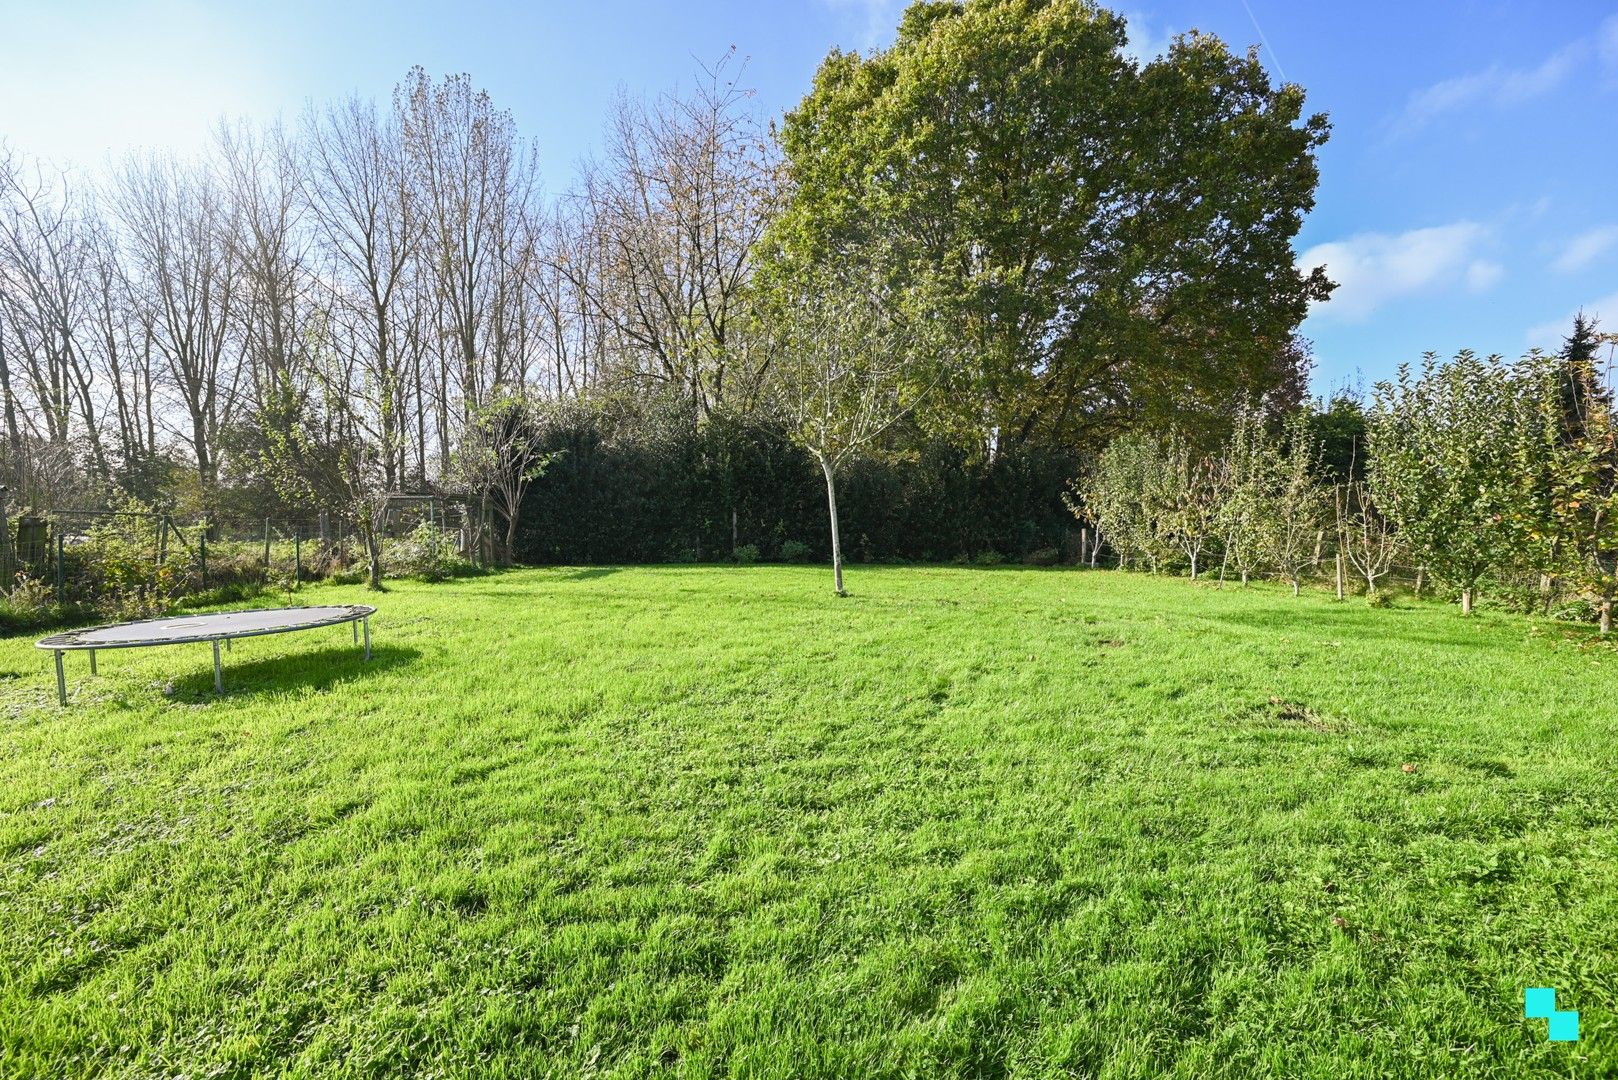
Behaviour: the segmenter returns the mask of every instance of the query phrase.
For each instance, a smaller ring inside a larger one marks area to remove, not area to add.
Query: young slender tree
[[[1222,501],[1217,468],[1214,462],[1198,454],[1183,435],[1174,432],[1167,441],[1166,455],[1168,468],[1158,479],[1154,493],[1159,504],[1156,518],[1162,541],[1178,548],[1188,561],[1192,581],[1198,580],[1203,554],[1219,534],[1221,505]]]
[[[1224,539],[1226,563],[1240,575],[1243,587],[1268,564],[1276,551],[1275,535],[1280,524],[1277,503],[1282,468],[1278,448],[1266,429],[1266,417],[1256,406],[1246,405],[1237,410],[1233,428],[1220,459],[1216,481],[1219,524]]]
[[[1477,585],[1484,575],[1514,555],[1519,541],[1512,521],[1520,484],[1515,453],[1521,430],[1521,380],[1499,357],[1482,358],[1464,351],[1444,365],[1429,353],[1419,375],[1402,365],[1395,381],[1378,384],[1370,420],[1370,475],[1376,501],[1426,569],[1459,591],[1462,614],[1472,614]]]
[[[1569,395],[1565,354],[1557,372],[1565,377],[1542,377],[1541,385],[1547,390],[1536,398],[1541,416],[1538,443],[1526,457],[1543,466],[1536,471],[1523,470],[1529,503],[1543,511],[1536,521],[1554,541],[1546,546],[1560,555],[1557,566],[1578,584],[1596,605],[1600,630],[1604,636],[1612,631],[1614,598],[1618,596],[1618,419],[1608,381],[1595,375],[1593,357],[1588,367],[1591,376],[1577,395]],[[1618,346],[1618,335],[1605,335],[1591,342],[1591,354],[1604,342],[1609,350],[1609,363]]]
[[[541,418],[537,403],[522,390],[498,389],[491,401],[475,409],[458,446],[457,478],[474,494],[488,493],[506,523],[500,557],[504,564],[511,565],[523,501],[531,482],[542,475],[556,455],[545,451],[541,439]]]
[[[1348,481],[1334,487],[1335,519],[1339,555],[1365,580],[1367,601],[1377,596],[1377,582],[1391,571],[1399,544],[1391,524],[1377,505],[1369,484],[1363,481]]]
[[[883,435],[907,414],[928,388],[914,379],[916,353],[923,344],[922,335],[881,294],[879,278],[867,268],[848,264],[826,267],[780,267],[769,278],[759,309],[758,331],[770,344],[773,395],[794,439],[817,461],[825,479],[836,594],[845,595],[837,498],[838,471],[857,456],[870,452]]]
[[[1274,526],[1269,535],[1272,563],[1291,586],[1295,596],[1300,595],[1303,572],[1316,561],[1324,517],[1324,493],[1317,479],[1320,460],[1320,447],[1314,436],[1312,418],[1307,411],[1299,409],[1288,418],[1277,461],[1278,468],[1272,506]]]

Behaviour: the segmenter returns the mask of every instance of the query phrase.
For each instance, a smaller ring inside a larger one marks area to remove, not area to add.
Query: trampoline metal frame
[[[101,650],[155,647],[208,642],[212,645],[214,668],[215,694],[223,695],[222,667],[220,643],[224,641],[227,652],[234,639],[302,631],[350,623],[355,644],[359,644],[363,633],[364,660],[368,662],[372,657],[368,618],[378,610],[370,605],[331,605],[342,609],[342,614],[316,621],[287,626],[244,630],[230,633],[207,633],[155,640],[96,643],[78,640],[85,634],[161,620],[144,620],[87,627],[46,637],[35,643],[36,648],[53,652],[59,704],[68,705],[63,655],[69,651],[86,651],[89,655],[90,674],[98,674],[96,653]],[[295,608],[261,608],[211,613],[226,615],[307,610]]]

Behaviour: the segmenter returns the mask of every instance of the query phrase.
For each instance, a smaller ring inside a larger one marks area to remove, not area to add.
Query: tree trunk
[[[1425,575],[1425,567],[1418,567],[1418,572],[1414,587],[1415,596],[1419,598],[1423,591]]]
[[[1340,601],[1344,599],[1345,587],[1345,577],[1343,561],[1343,556],[1340,551],[1336,556],[1335,571],[1336,599]]]
[[[1190,553],[1190,579],[1195,582],[1198,577],[1198,558],[1199,552],[1194,551]]]
[[[1605,636],[1611,632],[1612,624],[1612,598],[1604,597],[1600,605],[1600,633]]]
[[[832,549],[835,589],[836,594],[840,596],[845,595],[840,544],[840,537],[835,489],[835,479],[833,467],[829,462],[821,461],[826,481]]]
[[[1473,588],[1469,586],[1462,589],[1461,594],[1461,611],[1463,615],[1471,615],[1473,611]]]
[[[368,588],[379,591],[382,587],[381,548],[378,532],[374,526],[362,526],[364,533],[363,540],[366,548],[368,564]]]
[[[1292,580],[1292,586],[1295,599],[1301,595],[1301,583],[1298,577],[1294,576]]]

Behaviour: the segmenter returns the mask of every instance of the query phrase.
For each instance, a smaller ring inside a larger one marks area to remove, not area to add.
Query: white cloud
[[[1565,273],[1571,273],[1583,269],[1618,246],[1618,225],[1609,225],[1590,230],[1574,238],[1552,265],[1553,269]]]
[[[1417,229],[1398,234],[1364,233],[1312,247],[1301,254],[1298,264],[1306,270],[1324,264],[1328,277],[1339,284],[1328,301],[1318,308],[1319,313],[1350,321],[1361,321],[1386,303],[1408,296],[1463,286],[1477,293],[1496,285],[1505,272],[1499,264],[1481,257],[1481,251],[1491,238],[1491,231],[1483,225],[1464,221],[1442,226]]]
[[[1552,91],[1569,79],[1592,55],[1611,78],[1618,78],[1618,13],[1606,18],[1589,38],[1581,38],[1561,48],[1537,64],[1524,67],[1509,67],[1496,63],[1481,71],[1446,79],[1413,93],[1395,124],[1395,132],[1409,133],[1446,113],[1480,105],[1509,106],[1534,99]]]
[[[1467,266],[1466,279],[1467,288],[1474,292],[1483,292],[1495,285],[1503,278],[1505,271],[1503,266],[1497,262],[1479,259],[1472,262]]]
[[[1510,105],[1530,100],[1552,91],[1571,75],[1588,52],[1588,43],[1580,41],[1562,48],[1534,67],[1513,69],[1496,64],[1482,71],[1441,81],[1413,94],[1407,103],[1398,123],[1399,130],[1412,131],[1446,113],[1481,104]]]
[[[1123,53],[1138,63],[1145,63],[1167,52],[1175,32],[1164,25],[1155,32],[1148,16],[1138,11],[1123,12],[1127,34],[1127,41]]]
[[[1618,73],[1618,13],[1605,19],[1597,37],[1597,48],[1603,66],[1613,73]]]
[[[851,12],[860,17],[861,26],[858,32],[858,47],[863,50],[877,48],[890,40],[897,28],[903,8],[903,0],[822,0],[832,11]]]
[[[1553,320],[1531,327],[1524,336],[1529,347],[1537,347],[1550,351],[1559,349],[1572,327],[1576,315],[1582,312],[1586,318],[1599,320],[1602,329],[1609,332],[1618,328],[1618,292],[1592,300],[1577,309],[1569,311],[1560,319]]]

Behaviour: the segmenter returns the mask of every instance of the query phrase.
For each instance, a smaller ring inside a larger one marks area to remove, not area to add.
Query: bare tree
[[[219,436],[238,406],[241,366],[230,331],[238,270],[228,235],[225,202],[215,176],[202,167],[154,157],[128,160],[116,178],[113,200],[126,242],[135,293],[143,309],[141,317],[151,328],[152,344],[164,362],[168,387],[184,417],[173,433],[190,449],[205,499],[217,489]]]
[[[432,286],[440,351],[441,439],[447,447],[451,393],[456,396],[462,421],[498,386],[518,381],[523,364],[510,338],[512,323],[505,308],[521,294],[512,269],[522,263],[513,251],[520,239],[519,224],[537,185],[533,151],[519,139],[510,113],[495,108],[487,92],[476,90],[468,75],[451,76],[436,84],[418,66],[395,92],[394,105],[409,165],[409,195],[421,233],[423,274]]]
[[[410,263],[419,246],[399,126],[395,116],[381,117],[372,103],[355,98],[305,116],[305,162],[304,191],[324,258],[334,322],[340,324],[367,376],[364,381],[374,397],[376,436],[386,450],[383,466],[388,486],[398,488],[406,471],[409,444],[416,443],[418,477],[425,480],[426,462],[420,327],[410,303]],[[414,434],[410,422],[411,405],[418,414]]]
[[[1368,485],[1362,481],[1352,481],[1335,487],[1335,512],[1340,555],[1365,579],[1368,597],[1375,597],[1377,581],[1391,571],[1397,548],[1397,539],[1388,520],[1376,506]]]
[[[612,327],[625,348],[618,371],[620,377],[673,383],[688,398],[694,424],[724,406],[744,413],[756,397],[764,371],[762,356],[744,351],[745,300],[757,244],[773,212],[779,189],[776,147],[767,130],[746,107],[751,95],[727,74],[734,52],[705,74],[688,96],[666,95],[649,104],[620,97],[609,120],[605,160],[586,166],[578,198],[596,259],[588,265],[568,264],[580,292]]]
[[[300,179],[294,149],[278,125],[261,134],[246,125],[220,125],[216,134],[225,205],[223,227],[236,280],[231,305],[243,354],[249,400],[257,410],[285,383],[296,378],[304,343],[310,288],[306,250],[309,242],[301,225]]]
[[[11,355],[20,358],[25,379],[32,390],[36,417],[44,429],[39,433],[51,443],[66,444],[78,425],[88,448],[92,471],[104,481],[111,474],[98,422],[94,369],[85,350],[86,295],[92,239],[77,195],[62,176],[47,178],[44,168],[36,165],[32,170],[8,169],[0,178],[0,270],[6,283],[0,294],[3,317],[12,341]]]

